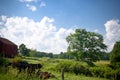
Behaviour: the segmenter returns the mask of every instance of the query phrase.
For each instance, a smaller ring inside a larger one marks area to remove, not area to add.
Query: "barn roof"
[[[9,40],[4,38],[1,38],[0,36],[0,42],[5,43],[3,44],[15,45],[17,44],[15,44]]]

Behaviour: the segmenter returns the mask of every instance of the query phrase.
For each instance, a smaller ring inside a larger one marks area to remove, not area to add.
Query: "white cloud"
[[[46,5],[46,3],[45,2],[41,2],[40,5],[40,7],[45,7]]]
[[[2,15],[1,17],[3,21],[6,21],[7,17],[7,16]]]
[[[21,45],[19,44],[23,43],[29,48],[38,49],[36,50],[48,52],[59,53],[62,51],[66,51],[67,47],[67,43],[65,39],[67,35],[68,35],[73,32],[75,31],[71,29],[59,28],[59,29],[55,26],[53,24],[54,20],[53,18],[49,18],[46,16],[41,19],[41,21],[37,22],[36,22],[33,20],[26,17],[19,17],[15,16],[17,17],[5,17],[7,18],[3,26],[5,27],[2,27],[0,31],[4,34],[4,37],[9,39],[10,40],[14,42],[18,45]]]
[[[37,2],[37,0],[18,0],[21,2]]]
[[[33,11],[36,11],[37,10],[36,6],[28,4],[26,4],[26,7],[29,7],[27,8]]]
[[[99,30],[97,29],[95,29],[94,32],[99,33]]]
[[[115,42],[120,40],[120,27],[119,20],[110,20],[108,21],[104,24],[106,32],[106,37],[105,35],[106,39],[105,37],[105,42],[108,46],[108,51],[111,51],[113,47]]]

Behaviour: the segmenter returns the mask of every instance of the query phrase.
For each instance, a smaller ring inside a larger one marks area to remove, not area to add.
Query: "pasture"
[[[61,68],[57,66],[59,66],[59,64],[66,62],[71,64],[72,63],[76,63],[76,64],[78,63],[83,66],[87,67],[91,68],[90,67],[87,63],[83,62],[78,62],[74,60],[61,59],[57,59],[45,58],[47,57],[43,58],[27,57],[22,57],[21,60],[26,61],[29,63],[37,64],[39,63],[43,65],[43,66],[40,70],[40,71],[47,72],[48,72],[54,75],[55,77],[47,79],[48,80],[62,80],[61,77],[61,71],[58,69]],[[36,76],[36,74],[31,75],[33,76],[28,76],[26,72],[24,71],[23,71],[16,76],[18,71],[16,68],[12,68],[10,65],[9,67],[5,68],[7,67],[0,67],[0,80],[43,80],[38,77],[40,76]],[[64,76],[65,80],[107,80],[109,79],[99,77],[97,76],[86,76],[82,74],[77,74],[77,75],[71,71],[72,72],[67,71],[69,72],[65,71]],[[98,61],[100,62],[95,62],[96,67],[97,66],[101,66],[106,67],[109,63],[109,61]],[[18,59],[19,60],[17,57],[16,60]],[[10,59],[9,59],[10,61],[12,60]]]

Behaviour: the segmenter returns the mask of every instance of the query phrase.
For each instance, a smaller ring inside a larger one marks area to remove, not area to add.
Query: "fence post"
[[[64,68],[61,69],[62,80],[64,80]]]

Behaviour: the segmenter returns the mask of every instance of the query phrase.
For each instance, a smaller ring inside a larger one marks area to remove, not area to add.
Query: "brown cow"
[[[43,80],[45,80],[50,78],[54,78],[55,76],[52,74],[47,72],[43,72],[39,70],[38,69],[37,75]]]

